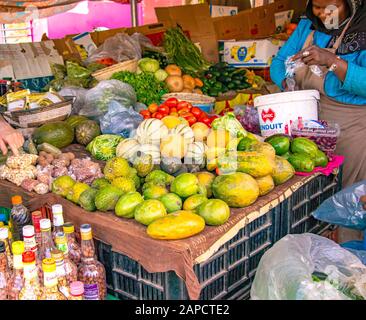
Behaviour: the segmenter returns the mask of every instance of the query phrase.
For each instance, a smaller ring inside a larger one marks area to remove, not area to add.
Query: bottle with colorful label
[[[65,233],[68,246],[69,256],[70,260],[71,260],[78,266],[81,260],[81,249],[75,237],[75,233],[74,226],[72,223],[68,222],[64,224],[63,229],[64,233]]]
[[[55,245],[52,238],[51,229],[51,223],[49,219],[42,219],[40,222],[42,237],[40,252],[40,258],[42,259],[42,263],[43,263],[43,259],[47,258],[51,258],[51,251],[55,249],[56,249]]]
[[[43,279],[42,263],[39,252],[36,240],[35,233],[35,227],[32,225],[28,225],[23,227],[23,234],[25,249],[25,251],[31,251],[34,253],[38,277],[39,279]]]
[[[43,281],[44,283],[44,288],[40,300],[67,300],[65,296],[59,291],[58,286],[58,279],[56,269],[56,263],[54,259],[50,258],[45,258],[47,259],[43,259],[42,265],[44,277]]]
[[[5,243],[4,241],[0,241],[0,300],[8,300],[8,281],[10,273],[10,270],[8,266],[7,259]]]
[[[10,216],[11,228],[12,236],[14,241],[23,241],[23,239],[22,230],[23,226],[31,224],[31,216],[29,211],[23,204],[22,197],[20,196],[13,196],[11,199],[13,207],[12,207]]]
[[[36,242],[39,248],[41,245],[41,240],[42,238],[40,224],[40,220],[42,219],[42,215],[41,211],[36,211],[32,212],[32,222],[35,230],[35,234]]]
[[[64,221],[63,214],[63,208],[61,204],[56,204],[52,206],[53,224],[53,228],[52,237],[55,242],[56,233],[64,231],[63,230]]]
[[[11,270],[13,267],[13,258],[11,250],[11,246],[9,238],[9,229],[5,227],[1,227],[0,230],[0,240],[4,242],[5,244],[6,255],[8,264],[8,266]]]
[[[66,277],[66,273],[65,268],[63,255],[62,251],[61,251],[57,249],[51,251],[51,255],[53,260],[54,258],[56,265],[56,271],[57,275],[58,287],[59,290],[67,299],[70,295],[70,290],[69,283]]]
[[[31,251],[23,252],[22,257],[24,272],[24,285],[19,294],[19,300],[39,300],[41,296],[42,292],[37,270],[35,254]]]
[[[69,300],[83,300],[84,289],[84,285],[82,282],[78,281],[75,281],[70,284],[70,295]]]
[[[78,271],[78,280],[84,283],[84,300],[104,300],[106,296],[106,279],[105,268],[100,262],[96,260],[95,253],[94,242],[93,242],[91,226],[88,224],[84,224],[80,226],[81,240],[81,250],[82,256]]]
[[[63,254],[64,265],[66,276],[68,283],[72,282],[77,281],[77,276],[78,272],[77,267],[70,259],[69,256],[68,245],[66,237],[64,233],[60,232],[56,234],[56,245],[57,249],[61,251]]]
[[[19,294],[24,285],[23,270],[23,266],[22,255],[24,251],[24,242],[22,241],[16,241],[12,243],[13,261],[13,271],[10,278],[9,285],[9,300],[19,300]]]

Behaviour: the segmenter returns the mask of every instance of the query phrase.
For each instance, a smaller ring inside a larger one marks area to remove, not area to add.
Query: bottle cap
[[[11,200],[12,204],[15,205],[22,204],[22,197],[18,195],[14,196],[11,198]]]
[[[40,222],[40,226],[42,230],[47,230],[51,228],[51,221],[48,219],[41,219]]]
[[[70,222],[68,222],[63,225],[63,230],[65,234],[69,234],[74,232],[74,225]]]
[[[32,212],[32,217],[41,217],[42,215],[41,211],[36,211]]]
[[[91,228],[90,224],[82,224],[80,227],[80,233],[87,233],[91,232]]]
[[[16,241],[12,243],[12,249],[13,255],[22,255],[22,254],[25,250],[24,243],[23,241]]]
[[[62,260],[63,258],[63,253],[62,251],[57,249],[53,249],[51,252],[51,256],[55,261]]]
[[[9,229],[7,227],[3,227],[1,228],[0,229],[0,239],[7,239],[9,236]]]
[[[5,251],[5,242],[4,241],[0,241],[0,253],[4,253]]]
[[[44,258],[42,262],[42,268],[44,272],[55,272],[56,270],[56,264],[54,259],[52,258]]]
[[[63,213],[63,209],[61,204],[54,204],[56,205],[52,205],[52,213],[55,214],[61,214]]]
[[[26,237],[31,237],[35,235],[35,230],[33,225],[27,225],[23,227],[23,236]]]
[[[73,281],[75,282],[71,282],[70,287],[70,294],[76,296],[82,295],[84,292],[84,286],[82,282],[78,281]]]
[[[35,261],[35,256],[34,252],[30,251],[27,251],[22,253],[22,259],[23,263],[31,263]]]

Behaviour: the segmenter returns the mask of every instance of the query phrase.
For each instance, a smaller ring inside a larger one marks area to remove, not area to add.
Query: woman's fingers
[[[4,141],[2,141],[4,140],[0,138],[0,149],[3,155],[6,155],[8,150],[7,151],[7,147]]]

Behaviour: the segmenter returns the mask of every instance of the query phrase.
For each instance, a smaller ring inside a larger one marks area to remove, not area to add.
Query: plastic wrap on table
[[[103,134],[118,134],[125,138],[128,138],[133,135],[139,125],[143,121],[143,117],[133,109],[133,107],[126,108],[116,101],[112,100],[108,107],[108,111],[100,120],[100,124],[101,130]]]
[[[256,300],[344,300],[363,299],[366,295],[364,287],[366,282],[365,274],[366,268],[358,257],[329,239],[313,234],[301,234],[297,235],[287,235],[276,243],[263,256],[258,266],[251,290],[251,299]],[[319,281],[317,274],[323,275],[323,281]]]
[[[366,249],[364,241],[359,241],[355,240],[353,241],[349,241],[345,243],[342,243],[341,246],[355,255],[361,260],[364,265],[366,265]]]
[[[88,90],[80,87],[64,87],[66,88],[62,88],[59,92],[60,95],[64,97],[70,96],[75,97],[71,114],[73,115],[78,114],[81,108],[85,105],[86,95],[86,94]]]
[[[121,62],[134,59],[141,59],[142,55],[141,45],[137,36],[133,37],[123,33],[119,33],[114,36],[109,38],[89,56],[85,63],[87,65],[102,59],[112,59],[117,62]]]
[[[316,219],[348,228],[360,230],[366,230],[366,209],[365,211],[359,197],[366,195],[366,180],[360,182],[342,190],[323,202],[313,214]]]
[[[117,80],[105,80],[100,82],[97,86],[91,89],[86,93],[85,100],[85,104],[79,112],[80,115],[84,115],[88,117],[96,118],[97,119],[107,113],[110,102],[114,101],[124,107],[134,107],[137,101],[135,92],[132,86]]]

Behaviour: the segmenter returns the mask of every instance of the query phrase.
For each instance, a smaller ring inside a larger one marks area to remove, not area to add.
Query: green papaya
[[[241,139],[237,146],[237,150],[240,151],[249,151],[251,146],[252,146],[259,143],[257,140],[254,140],[250,138],[246,137],[245,137]]]
[[[314,170],[314,162],[308,155],[296,153],[296,154],[291,155],[288,159],[288,160],[297,172],[310,172]]]
[[[318,150],[314,159],[313,159],[315,167],[326,167],[328,164],[328,158],[324,152],[320,150]]]
[[[281,156],[285,154],[289,151],[290,147],[290,138],[286,136],[272,136],[268,138],[264,141],[272,145],[276,152],[276,155]]]
[[[304,154],[313,159],[315,158],[318,150],[319,150],[318,147],[315,142],[314,142],[309,139],[300,137],[294,139],[291,144],[291,152],[295,154],[295,153],[300,154]]]

